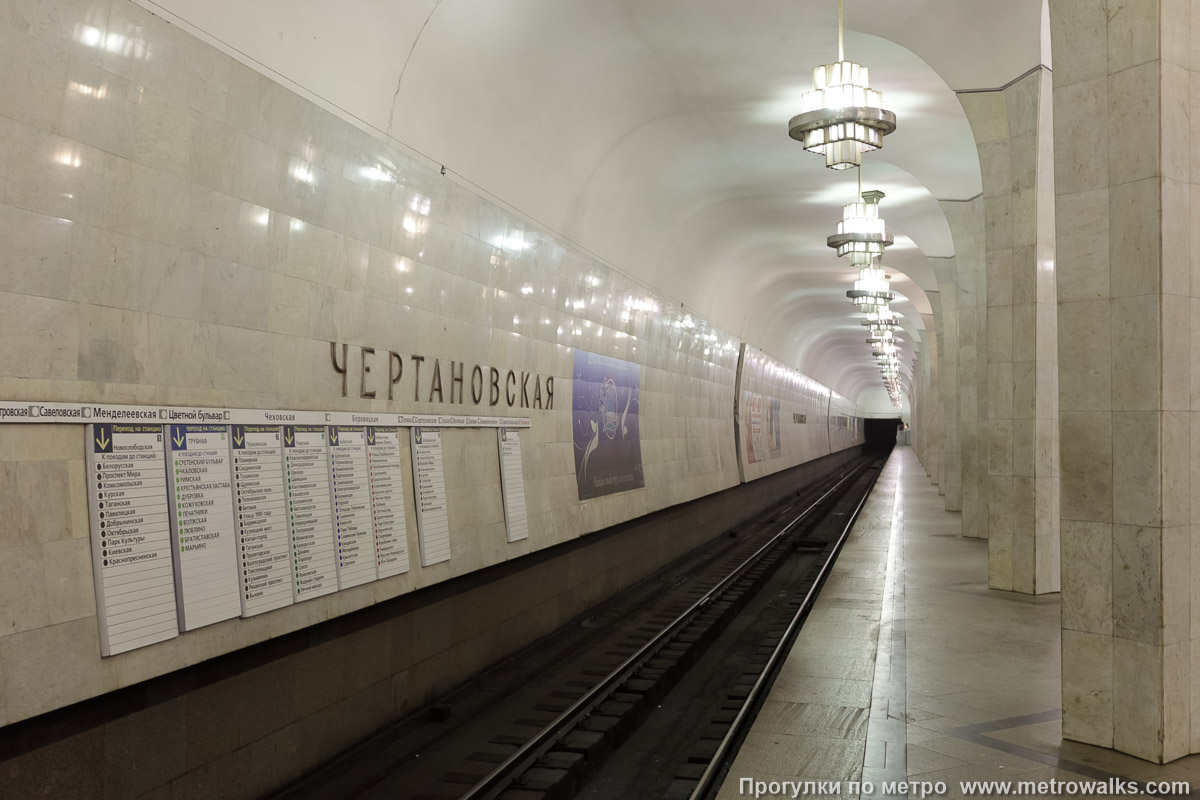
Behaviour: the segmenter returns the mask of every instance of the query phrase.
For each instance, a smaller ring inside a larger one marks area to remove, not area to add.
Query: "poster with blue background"
[[[639,408],[640,366],[629,362],[576,349],[574,356],[572,425],[579,500],[583,500],[643,487],[644,481],[640,447]]]

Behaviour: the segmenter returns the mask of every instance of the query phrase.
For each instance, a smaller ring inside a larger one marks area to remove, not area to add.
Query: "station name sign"
[[[429,359],[421,355],[406,355],[390,350],[376,352],[376,348],[356,346],[357,358],[351,355],[351,346],[345,343],[330,342],[330,358],[333,370],[341,379],[341,397],[349,397],[351,386],[357,385],[359,399],[375,399],[385,394],[388,401],[408,396],[410,386],[413,402],[463,404],[468,394],[473,404],[504,407],[552,410],[554,399],[554,377],[513,369],[506,370],[474,364],[468,375],[466,363],[452,360],[445,365],[437,358]],[[359,380],[351,382],[352,371]]]

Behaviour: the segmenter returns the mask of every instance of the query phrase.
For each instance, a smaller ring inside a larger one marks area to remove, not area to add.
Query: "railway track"
[[[681,798],[710,796],[742,736],[875,479],[882,463],[867,458],[760,514],[725,537],[679,561],[602,606],[596,613],[495,669],[468,688],[432,706],[424,718],[407,720],[366,742],[279,796],[283,798],[340,797],[368,800],[402,797],[414,800],[536,800],[540,798],[658,796]],[[642,756],[656,752],[653,765]]]

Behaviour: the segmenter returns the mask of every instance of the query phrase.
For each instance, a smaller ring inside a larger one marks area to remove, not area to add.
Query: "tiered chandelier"
[[[859,287],[863,280],[856,281],[855,288],[847,293],[859,308],[865,308],[868,312],[867,318],[860,323],[868,328],[869,335],[866,341],[872,348],[872,353],[880,367],[884,386],[893,405],[898,408],[902,407],[900,361],[899,350],[894,333],[899,327],[897,320],[890,308],[890,301],[894,295],[886,288],[886,276],[883,276],[884,291],[871,294]],[[867,305],[868,301],[874,305]]]
[[[893,244],[895,238],[887,233],[885,221],[879,214],[879,202],[886,196],[880,191],[859,192],[863,202],[854,202],[844,207],[842,220],[838,225],[836,233],[828,237],[827,244],[841,256],[849,256],[851,266],[859,268],[859,278],[847,295],[857,307],[866,312],[876,312],[888,306],[894,295],[890,290],[890,278],[882,268],[881,261],[885,249]]]
[[[895,295],[890,289],[890,276],[885,273],[881,265],[876,263],[860,268],[858,278],[854,284],[854,288],[846,292],[847,297],[862,311],[875,312],[888,308],[890,301],[894,299]]]
[[[901,407],[900,384],[901,378],[899,354],[895,340],[891,331],[885,331],[873,334],[867,341],[872,347],[872,351],[880,368],[884,385],[892,402],[897,407]]]
[[[899,329],[899,324],[897,319],[889,307],[880,310],[869,312],[866,318],[859,323],[863,326],[867,327],[869,332],[873,334],[884,332],[894,332]]]
[[[879,203],[886,195],[880,191],[860,192],[862,202],[854,202],[844,207],[842,221],[838,223],[837,232],[827,238],[827,245],[836,250],[838,257],[850,256],[851,266],[869,265],[873,259],[882,257],[886,248],[894,244],[894,237],[887,233],[885,221],[880,215]]]
[[[801,142],[806,150],[824,155],[827,167],[840,170],[860,166],[862,154],[883,147],[883,137],[895,130],[896,116],[882,107],[882,94],[869,87],[869,72],[867,67],[845,60],[843,13],[843,2],[839,0],[838,15],[838,61],[813,68],[813,90],[804,94],[801,100],[801,113],[792,118],[789,124],[789,136]]]
[[[879,203],[886,196],[880,191],[861,192],[861,166],[859,176],[859,194],[862,201],[849,204],[843,208],[843,219],[838,225],[836,233],[828,237],[827,244],[841,256],[848,256],[851,266],[858,268],[858,279],[846,294],[856,308],[867,313],[867,318],[861,322],[870,331],[867,340],[883,371],[883,381],[893,404],[900,407],[898,351],[894,332],[900,326],[889,306],[895,295],[890,288],[890,280],[881,263],[886,248],[893,244],[895,238],[887,232],[885,222],[879,212]]]
[[[879,204],[885,195],[878,191],[863,192],[861,184],[862,154],[883,147],[883,137],[896,129],[895,115],[882,107],[882,94],[869,86],[869,73],[867,67],[845,60],[843,0],[838,0],[838,61],[814,68],[813,89],[802,96],[801,113],[791,119],[788,132],[792,138],[801,141],[806,150],[824,155],[827,167],[839,170],[859,168],[859,183],[856,201],[844,207],[842,221],[826,242],[841,257],[849,257],[850,266],[858,270],[858,277],[847,296],[858,310],[868,314],[862,324],[868,328],[867,342],[879,364],[885,386],[894,405],[900,408],[900,359],[894,333],[899,326],[889,306],[895,295],[890,288],[890,280],[881,263],[885,251],[894,241],[879,213]]]
[[[866,339],[866,342],[872,346],[873,355],[877,357],[882,356],[895,355],[897,352],[897,343],[891,331],[874,334]]]
[[[900,379],[898,357],[898,348],[894,334],[899,328],[899,321],[887,304],[877,309],[868,313],[866,318],[859,323],[867,328],[869,335],[866,342],[872,346],[873,355],[879,360],[881,356],[888,357],[885,363],[881,361],[880,365],[883,372],[883,382],[893,405],[901,408]]]

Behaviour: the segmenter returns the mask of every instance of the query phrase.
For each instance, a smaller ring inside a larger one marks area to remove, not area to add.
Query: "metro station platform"
[[[752,780],[760,793],[773,783],[823,782],[841,792],[825,796],[858,797],[850,783],[872,782],[875,797],[885,797],[884,782],[944,782],[947,797],[1003,795],[980,791],[968,796],[962,781],[1012,781],[1012,790],[1002,796],[1055,796],[1053,792],[1018,792],[1018,781],[1184,781],[1200,792],[1200,755],[1161,766],[1112,751],[1061,739],[1059,594],[1034,596],[987,589],[987,541],[961,537],[960,514],[944,511],[943,502],[910,447],[895,448],[844,549],[722,786],[719,800],[755,796]],[[761,793],[760,797],[792,796],[787,793]]]

